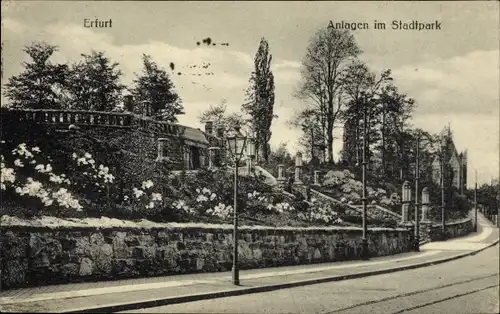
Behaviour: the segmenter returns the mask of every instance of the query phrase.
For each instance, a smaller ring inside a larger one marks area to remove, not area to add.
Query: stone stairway
[[[342,202],[334,198],[324,194],[316,190],[312,189],[311,190],[311,194],[313,194],[324,201],[336,203],[337,204],[348,208],[357,212],[357,213],[362,214],[362,208],[360,208],[356,206]],[[375,218],[376,216],[372,213],[369,211],[367,211],[367,216],[370,218]]]
[[[390,210],[378,205],[368,204],[367,207],[368,212],[372,213],[375,216],[382,217],[388,219],[400,221],[402,218],[402,216]],[[362,210],[363,206],[364,205],[353,205],[356,207]]]
[[[256,173],[261,175],[265,177],[265,183],[272,186],[276,186],[278,185],[278,181],[277,180],[273,175],[263,168],[259,166],[254,166],[254,169]]]
[[[377,218],[381,218],[396,221],[401,221],[401,215],[383,207],[378,205],[369,204],[367,207],[367,216],[372,219]],[[354,211],[362,216],[363,209],[363,205],[356,205],[348,204],[318,191],[314,189],[311,189],[311,195],[319,199],[324,202],[336,204]],[[254,174],[262,175],[265,179],[264,181],[267,185],[278,187],[278,180],[270,172],[259,166],[254,166]],[[242,176],[246,176],[250,175],[247,165],[239,168],[239,174]],[[294,190],[304,195],[305,195],[305,187],[294,186]],[[280,191],[290,197],[294,197],[294,195],[285,191],[281,188]],[[311,201],[306,203],[312,205]],[[230,168],[232,172],[234,168]]]

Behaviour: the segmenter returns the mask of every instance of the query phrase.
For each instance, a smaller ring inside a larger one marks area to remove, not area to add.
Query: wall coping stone
[[[448,226],[461,224],[470,222],[472,220],[469,216],[469,218],[466,218],[450,222],[446,222],[445,225]],[[438,227],[443,225],[439,223],[433,223],[433,227]]]
[[[3,215],[0,219],[0,230],[6,231],[16,229],[46,231],[76,229],[83,230],[110,229],[117,230],[168,229],[193,231],[193,229],[206,230],[222,230],[233,231],[233,224],[228,224],[188,223],[159,223],[143,220],[137,222],[115,219],[111,219],[106,217],[96,218],[87,218],[83,219],[69,218],[65,219],[47,216],[31,219],[23,219],[6,215]],[[239,230],[266,231],[315,232],[346,231],[358,232],[363,229],[360,227],[345,227],[341,226],[323,227],[282,227],[260,226],[239,226]],[[368,228],[372,232],[396,232],[407,231],[405,228]]]

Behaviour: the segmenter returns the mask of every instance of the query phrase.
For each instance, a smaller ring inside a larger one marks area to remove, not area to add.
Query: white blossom
[[[81,211],[83,207],[79,204],[78,200],[73,197],[65,188],[60,188],[58,191],[52,194],[53,198],[62,206],[68,208],[76,209],[77,211]]]
[[[162,195],[159,193],[152,193],[151,196],[152,201],[161,201],[162,199]]]
[[[142,182],[142,189],[148,189],[154,186],[153,182],[151,180],[147,180],[147,181]]]
[[[145,192],[134,187],[133,190],[133,192],[135,196],[137,199],[141,197],[144,193]]]
[[[14,165],[18,167],[22,167],[25,165],[18,159],[17,158],[14,162]]]
[[[1,166],[1,174],[0,176],[1,184],[6,184],[4,183],[9,182],[14,183],[15,181],[15,173],[13,168],[6,168],[4,163],[2,163]]]
[[[82,157],[83,158],[78,158],[77,160],[77,164],[79,165],[84,164],[82,165],[86,165],[88,164],[86,159]]]
[[[59,183],[59,184],[63,182],[63,179],[61,177],[54,174],[50,174],[49,180],[52,182]]]
[[[214,216],[216,216],[222,218],[227,218],[233,211],[233,210],[232,206],[226,206],[225,204],[221,203],[220,203],[212,209],[207,210],[206,212]]]
[[[198,195],[196,201],[200,203],[200,202],[204,202],[208,200],[208,198],[206,196],[202,195]]]

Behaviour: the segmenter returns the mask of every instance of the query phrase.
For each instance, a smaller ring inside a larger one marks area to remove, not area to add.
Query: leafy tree
[[[291,123],[295,127],[301,129],[303,133],[299,139],[299,145],[303,148],[305,153],[305,157],[310,158],[313,163],[319,162],[320,156],[317,156],[317,145],[322,145],[325,141],[324,133],[318,121],[319,116],[321,116],[321,113],[311,108],[307,108],[297,112]]]
[[[345,67],[347,62],[357,56],[361,51],[358,47],[352,34],[347,30],[339,30],[332,27],[328,27],[325,29],[321,29],[315,34],[310,43],[302,63],[302,81],[296,94],[297,98],[307,101],[318,109],[324,119],[326,142],[329,162],[333,164],[333,132],[335,124],[341,110],[342,104],[342,98],[338,97],[342,86],[341,77],[342,71]]]
[[[281,142],[277,149],[273,151],[271,151],[270,158],[274,159],[278,162],[284,163],[287,162],[293,162],[293,158],[287,147],[287,143],[283,142]]]
[[[150,104],[152,109],[152,114],[156,119],[169,122],[177,122],[177,115],[184,114],[184,109],[182,103],[182,101],[176,92],[174,85],[166,70],[158,66],[149,55],[143,54],[143,70],[141,75],[137,75],[132,89],[132,93],[139,104]],[[136,108],[136,111],[140,111],[142,108]]]
[[[375,75],[371,73],[366,64],[358,60],[354,60],[343,72],[340,79],[342,82],[342,88],[348,99],[346,103],[347,107],[341,114],[344,121],[344,147],[342,159],[351,165],[361,162],[361,154],[362,150],[361,139],[363,135],[362,122],[364,114],[363,110],[365,106],[369,106],[368,116],[373,116],[373,99],[368,100],[365,96],[369,91],[371,87],[375,84]],[[371,127],[367,129],[371,132]]]
[[[380,95],[380,102],[382,106],[380,111],[382,119],[382,126],[381,130],[383,142],[380,144],[383,151],[384,157],[382,165],[385,174],[389,166],[394,174],[394,170],[398,171],[401,181],[405,175],[404,171],[406,158],[404,147],[408,140],[405,130],[409,130],[410,127],[409,122],[416,103],[405,94],[399,92],[394,85],[391,84],[384,87]]]
[[[492,215],[496,215],[500,214],[499,212],[500,204],[500,184],[498,179],[490,181],[490,184],[484,184],[478,187],[477,192],[477,201],[480,207],[484,208],[483,212],[488,216]],[[473,195],[471,195],[471,199],[473,199]]]
[[[13,108],[55,109],[64,107],[63,98],[63,92],[68,71],[67,65],[63,64],[54,64],[49,60],[54,53],[58,51],[57,47],[48,44],[44,42],[37,42],[25,47],[23,50],[31,58],[31,62],[23,62],[24,71],[18,75],[10,77],[5,87],[4,95],[10,99]]]
[[[203,124],[211,120],[217,128],[219,126],[223,127],[225,132],[232,131],[237,124],[244,129],[247,125],[249,121],[246,121],[241,113],[233,113],[229,114],[226,112],[227,108],[227,102],[224,98],[220,104],[214,105],[210,105],[209,109],[202,112],[198,117],[199,122]]]
[[[255,68],[250,79],[250,86],[247,92],[248,101],[243,106],[243,111],[247,113],[251,118],[252,129],[255,135],[256,143],[256,152],[257,156],[262,156],[265,161],[268,161],[270,152],[269,143],[271,136],[271,127],[272,121],[275,116],[273,112],[275,97],[275,93],[274,76],[271,70],[272,55],[270,55],[268,41],[262,37],[254,62]],[[262,154],[258,154],[261,150]]]
[[[118,69],[119,63],[113,62],[101,52],[92,51],[91,55],[82,54],[83,60],[72,65],[69,75],[67,85],[69,106],[74,109],[104,111],[113,111],[121,103],[121,95],[125,86],[120,83],[120,79],[122,72]]]

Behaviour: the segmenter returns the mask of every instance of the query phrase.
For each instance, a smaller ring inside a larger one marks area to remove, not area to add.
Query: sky
[[[478,2],[279,2],[265,1],[238,2],[152,1],[2,1],[2,40],[4,44],[4,83],[11,76],[20,73],[26,56],[20,49],[34,41],[45,41],[60,48],[53,58],[53,62],[71,62],[81,59],[80,55],[94,50],[103,51],[113,60],[119,63],[123,74],[123,82],[128,85],[141,70],[141,54],[148,54],[161,66],[168,70],[171,62],[175,64],[172,79],[184,105],[186,114],[178,118],[181,124],[202,128],[197,119],[200,112],[226,99],[229,112],[238,111],[245,98],[244,92],[253,69],[253,60],[261,38],[267,38],[272,56],[276,89],[275,112],[279,118],[273,121],[271,144],[274,148],[284,141],[294,153],[300,132],[289,127],[288,123],[294,112],[305,105],[293,96],[300,80],[300,66],[310,40],[318,29],[328,26],[329,22],[367,22],[371,28],[352,31],[363,53],[359,57],[376,73],[391,68],[395,85],[417,103],[412,122],[414,126],[435,133],[450,124],[457,150],[468,150],[468,186],[474,185],[474,170],[477,170],[478,183],[489,183],[491,178],[499,176],[500,67],[499,40],[499,5],[498,1]],[[416,31],[412,30],[394,30],[390,27],[393,20],[407,22],[441,23],[441,30]],[[112,20],[112,28],[84,28],[84,19]],[[342,128],[335,130],[334,148],[337,158],[342,146]],[[195,44],[208,36],[218,45],[213,46]],[[387,22],[386,30],[373,29],[374,20]],[[198,66],[209,63],[208,69],[201,71]],[[7,101],[2,95],[2,105]]]

